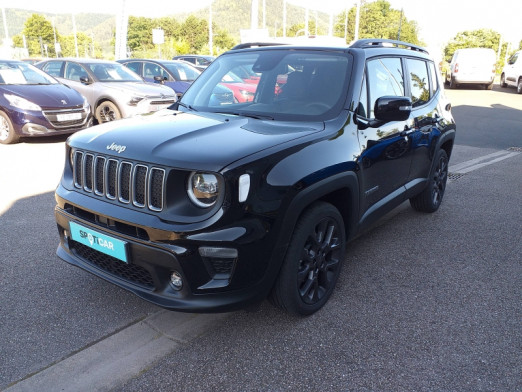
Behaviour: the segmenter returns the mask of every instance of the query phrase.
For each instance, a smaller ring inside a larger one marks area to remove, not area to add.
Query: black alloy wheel
[[[327,302],[333,291],[339,276],[346,249],[344,223],[339,211],[332,205],[324,202],[317,202],[305,211],[297,223],[279,276],[270,297],[271,302],[277,306],[291,313],[302,316],[311,314],[317,311]]]
[[[448,157],[446,151],[440,148],[435,158],[435,166],[429,180],[426,188],[418,195],[410,199],[410,203],[413,208],[418,211],[431,213],[436,211],[441,205],[445,190],[448,177]]]

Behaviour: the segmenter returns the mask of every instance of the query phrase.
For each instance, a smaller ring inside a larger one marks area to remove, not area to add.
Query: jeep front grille
[[[139,208],[147,208],[153,211],[162,211],[164,207],[165,184],[166,178],[164,169],[145,164],[133,162],[76,150],[72,156],[74,185],[78,189],[124,204],[130,204]]]

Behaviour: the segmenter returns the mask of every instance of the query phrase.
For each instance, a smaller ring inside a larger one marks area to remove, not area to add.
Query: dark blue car
[[[135,59],[127,59],[123,60],[117,60],[142,77],[145,81],[150,82],[162,83],[173,89],[177,94],[180,98],[195,79],[199,76],[201,72],[191,65],[183,61],[163,60]]]
[[[71,133],[89,126],[93,122],[89,104],[83,96],[74,90],[62,84],[42,71],[25,62],[10,60],[0,60],[0,143],[5,144],[16,143],[21,136],[45,136],[66,133]]]

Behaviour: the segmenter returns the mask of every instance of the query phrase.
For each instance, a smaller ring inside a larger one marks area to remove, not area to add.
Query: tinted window
[[[144,63],[143,72],[143,77],[145,78],[152,79],[156,76],[160,76],[165,77],[168,79],[168,73],[159,65],[154,63],[146,62]]]
[[[438,83],[436,69],[434,63],[430,62],[428,64],[430,72],[430,78],[431,92],[431,96],[433,96],[436,92],[438,89]]]
[[[357,109],[357,114],[363,117],[368,117],[368,112],[367,108],[368,104],[367,90],[366,77],[363,77],[363,81],[361,89],[359,103]]]
[[[370,117],[374,118],[374,110],[375,102],[379,97],[386,96],[404,96],[404,87],[403,72],[400,58],[380,58],[378,59],[369,61],[367,65],[367,79],[369,84],[370,102]]]
[[[50,75],[54,76],[61,77],[61,70],[63,62],[59,61],[53,61],[43,65],[42,69]]]
[[[126,68],[127,67],[139,75],[141,75],[140,68],[140,62],[130,62],[125,64]]]
[[[428,73],[426,62],[421,60],[407,59],[408,70],[410,83],[412,104],[413,107],[417,107],[422,105],[428,102],[430,98],[429,82]]]

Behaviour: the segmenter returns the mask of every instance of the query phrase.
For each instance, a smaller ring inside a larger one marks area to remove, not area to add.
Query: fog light
[[[170,282],[171,286],[176,290],[181,290],[183,283],[182,277],[180,273],[176,271],[173,271],[171,275]]]

